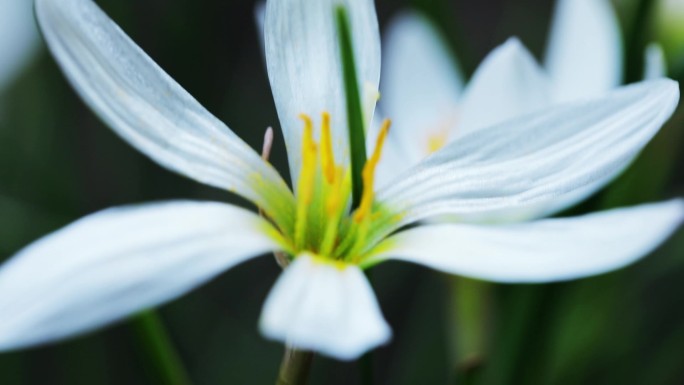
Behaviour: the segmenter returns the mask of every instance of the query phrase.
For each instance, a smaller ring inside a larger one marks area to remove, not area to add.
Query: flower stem
[[[276,385],[304,385],[307,383],[313,357],[313,353],[308,351],[301,351],[287,346],[283,358],[276,383]]]
[[[146,311],[133,318],[131,324],[139,344],[141,353],[145,358],[155,372],[156,383],[167,385],[191,385],[191,382],[179,357],[171,342],[163,324],[157,314],[153,311]]]
[[[629,83],[641,80],[643,69],[643,55],[648,39],[652,12],[655,4],[655,0],[639,0],[634,10],[631,23],[626,34],[625,47],[625,67],[624,82]]]
[[[488,341],[491,328],[491,284],[463,277],[453,277],[451,282],[452,290],[452,314],[450,326],[450,330],[453,360],[456,377],[459,384],[470,384],[474,382],[486,357]]]

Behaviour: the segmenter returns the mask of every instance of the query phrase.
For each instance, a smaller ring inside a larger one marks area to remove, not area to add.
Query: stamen
[[[387,118],[383,123],[379,134],[377,138],[373,154],[364,166],[362,174],[363,182],[363,192],[360,205],[354,216],[354,220],[358,223],[368,216],[371,211],[374,195],[374,184],[375,170],[380,160],[383,145],[392,122]]]
[[[429,136],[427,146],[428,154],[431,154],[439,150],[446,145],[448,138],[448,134],[446,130]]]
[[[331,216],[338,212],[342,202],[343,188],[342,183],[344,179],[344,169],[341,167],[336,167],[336,174],[330,189],[327,199],[326,205],[326,209],[327,213]]]
[[[374,217],[373,208],[375,174],[391,124],[390,120],[384,121],[376,141],[374,151],[365,163],[361,172],[362,189],[358,208],[348,217],[349,203],[352,192],[351,171],[335,163],[331,130],[331,117],[326,111],[321,114],[321,131],[319,144],[314,139],[314,124],[309,115],[304,114],[298,115],[304,124],[302,138],[302,163],[297,182],[297,202],[293,246],[297,252],[309,250],[332,259],[353,255],[359,258],[366,245],[366,240],[372,228]],[[268,153],[273,133],[268,131],[265,138],[264,153]]]
[[[424,155],[429,155],[439,150],[448,144],[451,134],[457,126],[459,115],[457,109],[454,109],[442,119],[433,127],[426,130],[432,133],[428,135],[426,146],[427,153]]]
[[[316,161],[317,147],[313,137],[313,122],[309,116],[302,114],[299,116],[305,123],[302,141],[302,167],[300,173],[298,188],[298,196],[302,198],[307,205],[311,202],[314,188],[314,181],[316,166]]]
[[[344,169],[341,167],[336,167],[336,174],[334,179],[334,183],[330,186],[329,192],[326,201],[326,210],[327,216],[325,232],[320,251],[322,255],[331,255],[336,242],[339,228],[339,223],[343,210],[342,206],[344,197],[343,182],[345,180],[344,173]]]
[[[302,164],[298,181],[297,208],[297,212],[295,228],[295,247],[302,247],[305,240],[307,219],[307,209],[311,202],[313,197],[316,166],[317,147],[313,139],[313,123],[310,117],[302,113],[299,117],[304,121],[304,131],[302,139]]]
[[[333,185],[336,172],[335,167],[334,153],[333,153],[331,132],[330,119],[329,113],[323,111],[322,116],[321,139],[321,159],[323,172],[328,183]]]
[[[274,133],[272,127],[268,127],[265,133],[264,138],[261,156],[264,161],[268,161],[269,160],[274,140]]]
[[[262,159],[267,162],[269,161],[270,155],[274,140],[274,133],[272,127],[268,127],[265,132],[264,139],[261,156]],[[281,251],[274,251],[273,253],[276,261],[281,268],[285,269],[289,265],[290,261],[287,256],[287,254]],[[261,207],[258,207],[258,211],[260,216],[268,219]]]

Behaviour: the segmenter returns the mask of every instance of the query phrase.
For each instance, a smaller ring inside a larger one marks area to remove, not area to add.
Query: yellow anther
[[[313,198],[316,166],[317,150],[313,137],[313,123],[310,117],[302,113],[299,117],[304,121],[304,130],[302,138],[302,163],[298,181],[297,212],[295,226],[295,246],[298,248],[302,247],[306,239],[307,215],[307,209]]]
[[[428,154],[431,154],[439,150],[446,145],[448,138],[448,134],[446,130],[429,136],[427,146],[428,150]]]
[[[341,167],[335,167],[335,175],[327,199],[326,206],[326,210],[328,215],[332,216],[336,214],[339,210],[342,202],[343,194],[342,188],[343,188],[342,184],[344,177],[344,169]]]
[[[354,216],[354,219],[357,223],[362,221],[371,211],[374,195],[374,180],[376,167],[380,160],[383,146],[391,124],[390,120],[386,119],[383,123],[376,141],[376,143],[373,154],[367,161],[362,171],[363,185],[363,191],[360,204]]]
[[[334,154],[333,152],[331,132],[330,117],[329,113],[323,111],[322,116],[321,139],[321,159],[323,172],[328,183],[333,185],[336,174]]]
[[[298,184],[298,193],[304,203],[310,203],[313,195],[316,166],[317,147],[313,138],[313,123],[311,119],[308,115],[302,114],[298,117],[304,121],[304,131],[302,139],[302,164]]]
[[[448,114],[445,114],[444,118],[437,122],[438,123],[425,131],[431,132],[428,137],[426,145],[427,155],[429,155],[439,150],[449,143],[450,134],[458,124],[458,111],[455,110]]]
[[[337,240],[340,218],[343,213],[344,206],[347,196],[344,189],[343,182],[345,179],[343,167],[335,167],[336,174],[333,183],[329,189],[325,204],[325,208],[327,216],[326,221],[324,237],[322,242],[320,250],[323,255],[331,255]]]

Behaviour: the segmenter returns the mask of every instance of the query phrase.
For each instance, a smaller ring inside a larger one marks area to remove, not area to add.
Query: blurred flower
[[[663,48],[657,43],[651,43],[646,46],[645,53],[645,61],[643,77],[645,79],[656,79],[664,76],[667,72],[667,67],[665,55]]]
[[[0,91],[4,89],[14,77],[20,68],[21,69],[36,50],[38,46],[38,35],[32,12],[32,6],[33,2],[30,0],[3,0],[0,4],[0,53]]]
[[[620,84],[622,77],[622,45],[617,17],[607,0],[558,0],[553,17],[544,68],[540,67],[532,56],[516,38],[511,38],[493,51],[484,59],[465,88],[458,61],[453,57],[439,33],[427,18],[415,13],[404,13],[391,22],[385,35],[383,79],[381,83],[382,99],[380,103],[380,113],[390,116],[396,121],[391,139],[398,154],[388,153],[379,166],[383,177],[376,182],[381,186],[401,172],[446,144],[473,131],[561,103],[599,97]],[[656,56],[656,47],[647,52],[647,76],[655,78],[663,76],[663,66]]]
[[[570,279],[609,271],[636,260],[660,244],[682,221],[684,202],[677,200],[572,218],[533,221],[528,224],[487,225],[483,223],[534,220],[569,207],[607,184],[629,164],[675,109],[679,97],[677,83],[662,79],[620,89],[593,101],[548,109],[530,117],[478,130],[443,148],[383,189],[373,190],[373,182],[390,124],[384,122],[364,170],[364,192],[358,209],[350,211],[349,147],[337,32],[332,10],[340,0],[270,0],[266,10],[264,34],[268,72],[286,143],[296,191],[294,195],[274,169],[169,77],[90,0],[36,0],[37,15],[48,45],[67,77],[89,106],[125,140],[165,167],[206,184],[231,191],[257,204],[269,220],[226,203],[181,201],[117,208],[92,214],[24,248],[0,269],[0,350],[16,349],[57,340],[93,329],[178,297],[240,262],[271,251],[284,250],[290,263],[265,301],[260,326],[265,336],[342,359],[351,359],[388,340],[391,333],[362,270],[390,259],[410,261],[452,273],[505,282],[539,282]],[[350,15],[359,75],[369,89],[379,86],[380,58],[378,26],[372,1],[344,1]],[[462,219],[460,224],[404,226],[446,213]]]

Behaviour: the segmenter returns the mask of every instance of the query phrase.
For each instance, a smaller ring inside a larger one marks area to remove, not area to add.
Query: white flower
[[[265,42],[269,75],[296,182],[294,195],[274,169],[171,79],[90,0],[36,0],[37,15],[48,45],[68,78],[91,108],[123,138],[165,167],[207,184],[231,191],[256,203],[270,220],[228,204],[182,201],[117,208],[92,214],[28,246],[0,268],[0,350],[10,350],[54,341],[106,325],[136,312],[172,300],[242,261],[273,251],[284,250],[291,262],[265,302],[260,328],[267,337],[342,359],[351,359],[388,340],[391,333],[362,270],[389,259],[406,260],[454,273],[506,282],[538,282],[571,279],[616,269],[648,253],[678,227],[684,214],[684,202],[677,200],[573,218],[494,226],[476,225],[494,220],[534,220],[566,208],[599,189],[621,172],[670,116],[678,101],[678,84],[667,79],[622,88],[601,99],[548,110],[527,118],[479,130],[436,152],[386,188],[373,191],[373,177],[387,133],[386,124],[365,167],[363,199],[358,209],[350,213],[346,119],[333,7],[341,2],[349,11],[361,81],[377,89],[380,70],[380,44],[375,10],[372,1],[306,0],[270,0],[266,9]],[[459,224],[421,225],[405,230],[404,225],[447,213],[463,219]],[[308,117],[321,114],[318,123]]]
[[[457,61],[450,53],[439,33],[424,16],[414,13],[403,13],[391,22],[385,34],[381,111],[395,120],[392,140],[395,145],[389,148],[380,166],[382,177],[376,182],[381,186],[437,149],[467,133],[560,103],[602,96],[620,84],[623,72],[622,42],[617,19],[608,0],[559,0],[556,5],[546,52],[544,68],[540,66],[517,38],[511,38],[490,53],[483,61],[466,87]],[[664,65],[659,48],[654,45],[645,52],[646,78],[658,78],[664,76]]]
[[[39,39],[32,12],[32,2],[29,0],[3,0],[0,5],[0,90],[4,89],[14,77],[20,68],[30,59],[37,49]]]

